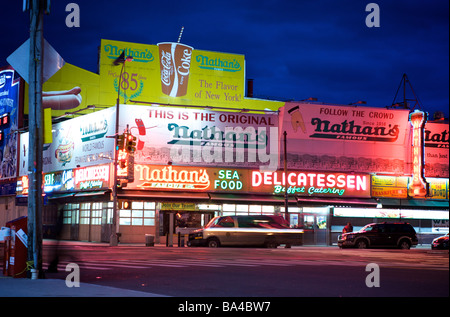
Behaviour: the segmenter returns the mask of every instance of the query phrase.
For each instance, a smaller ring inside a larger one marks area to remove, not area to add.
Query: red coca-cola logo
[[[164,85],[169,86],[171,83],[171,76],[173,73],[172,57],[171,53],[162,51],[161,61],[161,65],[163,66],[161,70],[161,80]]]

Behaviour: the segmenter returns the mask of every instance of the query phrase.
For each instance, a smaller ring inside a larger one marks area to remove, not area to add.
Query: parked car
[[[210,247],[231,246],[264,246],[270,248],[276,248],[279,244],[297,245],[301,245],[303,229],[290,229],[288,223],[283,217],[279,216],[259,215],[261,216],[221,216],[213,218],[204,228],[195,231],[189,235],[188,246],[206,246]]]
[[[343,234],[338,237],[338,245],[340,248],[349,247],[363,248],[376,247],[397,247],[403,249],[410,249],[411,246],[417,245],[418,241],[416,233],[413,227],[408,223],[390,223],[384,222],[382,223],[372,223],[365,226],[360,230],[356,232],[352,232]]]
[[[446,234],[446,235],[438,237],[433,240],[431,244],[431,248],[434,249],[449,249],[449,233]]]

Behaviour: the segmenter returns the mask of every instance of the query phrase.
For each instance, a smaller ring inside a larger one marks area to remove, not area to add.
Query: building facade
[[[179,44],[149,45],[101,40],[99,74],[93,74],[67,64],[43,86],[46,91],[73,91],[69,98],[57,99],[59,108],[53,112],[52,142],[45,145],[43,155],[44,187],[44,237],[109,243],[112,232],[120,233],[120,243],[145,243],[145,235],[153,235],[156,242],[172,244],[178,232],[185,233],[205,225],[213,217],[223,215],[282,215],[295,227],[304,229],[304,245],[332,245],[348,221],[357,229],[370,222],[409,221],[419,234],[419,243],[428,243],[436,236],[448,231],[448,168],[449,134],[448,123],[428,122],[425,113],[372,107],[335,105],[316,102],[278,102],[245,97],[245,58],[241,55],[203,51]],[[16,133],[16,139],[7,142],[15,145],[14,160],[15,171],[3,182],[0,202],[4,207],[0,215],[1,223],[27,214],[28,166],[28,133]],[[136,137],[136,150],[132,153],[115,148],[116,116],[119,135],[130,134]],[[123,51],[134,60],[115,67],[113,62]],[[118,155],[118,189],[114,192],[114,155]],[[118,208],[114,216],[113,193],[117,194]],[[118,97],[121,102],[117,117],[115,103]],[[56,96],[43,101],[51,106]],[[12,116],[14,110],[6,109],[0,115],[7,113]],[[78,117],[63,121],[67,116]],[[23,94],[26,103],[26,88]]]

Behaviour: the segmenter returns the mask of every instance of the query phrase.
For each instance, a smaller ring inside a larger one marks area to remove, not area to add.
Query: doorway
[[[170,210],[160,211],[160,220],[159,229],[160,237],[166,236],[171,230],[174,235],[176,232],[176,228],[186,228],[194,230],[201,228],[207,224],[214,216],[214,211],[186,211]],[[171,215],[173,218],[173,228],[170,228],[170,219]]]
[[[295,227],[302,228],[304,231],[303,245],[328,245],[329,227],[329,207],[303,207],[303,213],[297,214],[291,214],[291,224]]]

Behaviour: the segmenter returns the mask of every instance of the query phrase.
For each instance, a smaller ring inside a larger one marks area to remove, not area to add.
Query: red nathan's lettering
[[[298,186],[321,187],[332,187],[345,188],[364,191],[368,189],[368,175],[340,174],[310,173],[304,173],[292,172],[287,174],[276,172],[267,172],[253,171],[251,180],[253,188],[266,185],[281,185]]]

